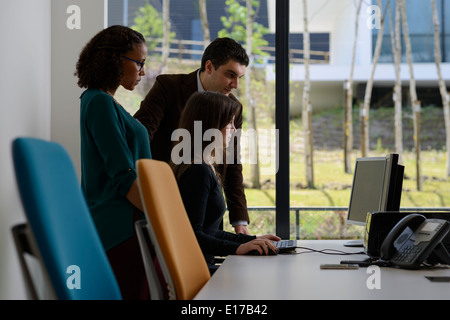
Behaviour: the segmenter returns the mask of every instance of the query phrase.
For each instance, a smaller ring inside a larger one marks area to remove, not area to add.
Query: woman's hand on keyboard
[[[240,245],[236,251],[237,256],[238,255],[244,255],[256,251],[261,255],[268,255],[270,254],[269,250],[270,250],[274,253],[278,252],[275,246],[274,247],[273,240],[271,239],[262,238],[258,238],[253,240],[246,243]]]

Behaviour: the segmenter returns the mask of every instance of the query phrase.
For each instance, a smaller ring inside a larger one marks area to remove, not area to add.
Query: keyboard
[[[283,240],[279,241],[272,242],[277,248],[279,252],[294,250],[296,247],[297,241],[295,240]]]

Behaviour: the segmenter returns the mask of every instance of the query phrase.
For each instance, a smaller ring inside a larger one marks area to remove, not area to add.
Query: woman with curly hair
[[[116,277],[124,299],[149,299],[149,291],[137,238],[135,233],[134,222],[142,217],[143,208],[136,178],[135,164],[138,159],[151,157],[148,134],[144,126],[135,119],[115,100],[114,95],[119,86],[132,91],[145,74],[143,66],[147,55],[145,40],[141,34],[125,26],[112,26],[100,32],[92,38],[82,50],[77,63],[75,75],[78,76],[78,86],[86,89],[81,96],[80,120],[82,173],[81,184],[96,227]]]

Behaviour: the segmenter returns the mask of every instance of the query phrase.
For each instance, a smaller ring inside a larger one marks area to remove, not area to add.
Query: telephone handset
[[[410,214],[399,221],[389,233],[385,239],[380,249],[380,258],[391,265],[411,269],[417,269],[426,259],[438,259],[433,262],[438,262],[446,264],[450,264],[450,256],[441,242],[450,230],[450,225],[449,221],[440,219],[426,219],[423,215],[417,214]]]

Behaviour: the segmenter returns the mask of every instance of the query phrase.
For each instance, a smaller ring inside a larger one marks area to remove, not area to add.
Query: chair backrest
[[[42,261],[48,275],[57,299],[122,299],[119,288],[89,211],[70,157],[63,147],[57,143],[31,138],[19,138],[13,141],[13,157],[17,181],[24,209]]]
[[[173,172],[167,163],[161,161],[146,159],[137,160],[137,171],[141,195],[148,220],[150,236],[160,263],[168,284],[174,286],[176,299],[185,300],[193,299],[198,292],[210,278],[210,273],[183,204]]]

